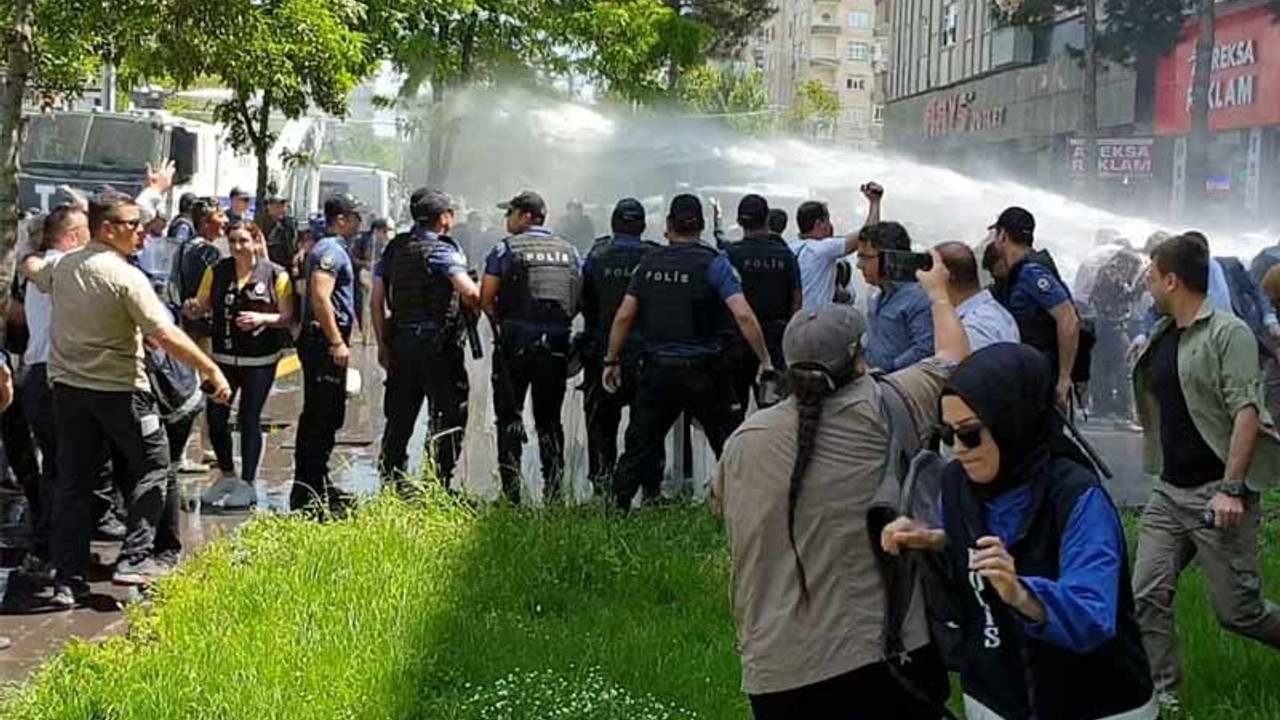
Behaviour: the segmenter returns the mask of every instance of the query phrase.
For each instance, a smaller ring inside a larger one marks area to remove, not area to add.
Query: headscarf
[[[990,499],[1037,476],[1052,455],[1079,456],[1080,452],[1063,434],[1061,416],[1054,407],[1054,386],[1049,362],[1042,353],[1026,345],[999,342],[980,350],[959,365],[942,394],[960,397],[975,413],[990,433],[1000,451],[999,470],[994,482],[975,485],[979,498]]]

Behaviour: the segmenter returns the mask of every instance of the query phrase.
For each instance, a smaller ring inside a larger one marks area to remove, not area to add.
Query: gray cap
[[[832,373],[847,365],[853,355],[851,351],[862,345],[863,337],[867,330],[867,322],[863,314],[851,306],[840,304],[831,304],[821,308],[802,310],[791,319],[786,328],[783,339],[783,350],[788,367],[802,364],[817,365]]]

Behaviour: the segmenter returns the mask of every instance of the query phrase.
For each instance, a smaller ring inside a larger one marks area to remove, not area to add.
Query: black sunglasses
[[[954,447],[957,439],[966,447],[974,450],[982,444],[982,431],[984,426],[979,422],[973,422],[956,429],[945,423],[941,424],[938,429],[938,435],[944,444]]]
[[[142,218],[127,220],[106,218],[104,222],[114,225],[123,225],[135,230],[139,228],[143,223]]]

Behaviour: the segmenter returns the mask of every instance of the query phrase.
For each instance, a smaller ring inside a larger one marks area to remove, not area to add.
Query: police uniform
[[[295,455],[295,481],[290,505],[296,509],[304,507],[314,498],[331,494],[328,479],[328,465],[338,431],[345,422],[346,396],[346,371],[333,361],[329,342],[316,319],[308,293],[302,304],[301,332],[297,346],[304,379],[303,409],[298,422]],[[320,240],[306,258],[303,272],[310,288],[312,275],[323,273],[331,275],[335,282],[330,298],[333,305],[337,325],[344,342],[349,342],[354,321],[354,277],[353,266],[342,238],[330,233]]]
[[[407,448],[425,397],[429,405],[430,451],[440,478],[448,488],[461,450],[466,426],[469,385],[462,348],[466,321],[459,296],[450,281],[455,274],[467,272],[467,259],[454,241],[418,226],[413,231],[399,235],[386,247],[373,272],[386,286],[390,314],[388,338],[392,352],[387,374],[384,407],[386,420],[380,465],[383,482],[396,482],[407,468]]]
[[[660,457],[667,433],[681,413],[688,413],[699,422],[717,457],[735,422],[734,395],[731,381],[723,366],[723,339],[728,319],[724,301],[743,292],[740,281],[728,258],[700,242],[680,241],[647,254],[636,270],[627,293],[639,302],[638,327],[644,339],[640,380],[625,437],[625,450],[618,464],[613,496],[619,508],[628,509],[638,488],[643,487],[650,493],[660,485],[661,477],[652,477],[655,465],[661,466]]]
[[[1070,294],[1050,268],[1029,259],[1023,259],[1010,269],[1002,295],[998,298],[1017,322],[1022,342],[1041,351],[1050,360],[1054,379],[1058,377],[1059,355],[1058,350],[1057,323],[1049,311],[1072,299]]]
[[[544,227],[535,226],[496,245],[486,259],[485,274],[501,278],[496,311],[500,339],[493,360],[493,393],[498,426],[498,455],[504,495],[513,502],[519,502],[519,482],[524,432],[522,414],[526,395],[531,392],[544,482],[544,500],[551,501],[559,496],[562,469],[564,438],[561,413],[566,387],[566,374],[571,322],[577,312],[581,280],[579,255],[573,246]]]
[[[242,478],[249,483],[254,481],[262,451],[260,424],[261,414],[274,382],[276,367],[285,346],[285,332],[280,328],[260,327],[252,331],[242,330],[235,322],[240,312],[279,313],[282,305],[291,301],[289,284],[284,270],[267,259],[258,260],[244,285],[239,284],[234,257],[222,260],[209,271],[207,288],[203,282],[200,295],[207,298],[211,307],[211,356],[223,372],[233,392],[239,395],[239,422],[241,433]],[[225,475],[234,472],[233,446],[229,427],[230,405],[214,405],[208,407],[209,434],[221,469]]]
[[[782,349],[782,337],[801,293],[798,261],[785,242],[775,236],[745,238],[729,246],[725,253],[740,277],[743,293],[759,321],[770,357],[775,369],[782,371],[785,367]],[[739,332],[731,331],[726,355],[737,402],[737,425],[744,418],[750,399],[749,394],[759,371],[759,360]]]
[[[615,314],[629,288],[633,272],[647,254],[661,246],[634,236],[617,234],[597,241],[583,264],[583,309],[587,338],[583,363],[585,378],[584,412],[587,423],[589,477],[599,493],[609,486],[617,458],[617,436],[623,408],[633,405],[639,378],[641,339],[639,333],[632,333],[622,351],[622,374],[618,392],[608,393],[602,385],[603,363]]]

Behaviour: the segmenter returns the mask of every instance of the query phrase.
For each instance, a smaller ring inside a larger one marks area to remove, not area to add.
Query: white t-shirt
[[[25,284],[25,299],[24,304],[29,336],[28,345],[23,357],[25,364],[29,367],[35,364],[48,362],[50,353],[50,334],[52,318],[52,300],[49,294],[39,290],[36,285],[28,280]],[[43,256],[46,262],[51,262],[63,254],[60,250],[48,250]]]
[[[804,239],[788,242],[789,246],[797,258],[801,279],[803,298],[803,309],[818,309],[832,303],[835,291],[837,261],[846,256],[845,239],[837,237],[820,240]]]

